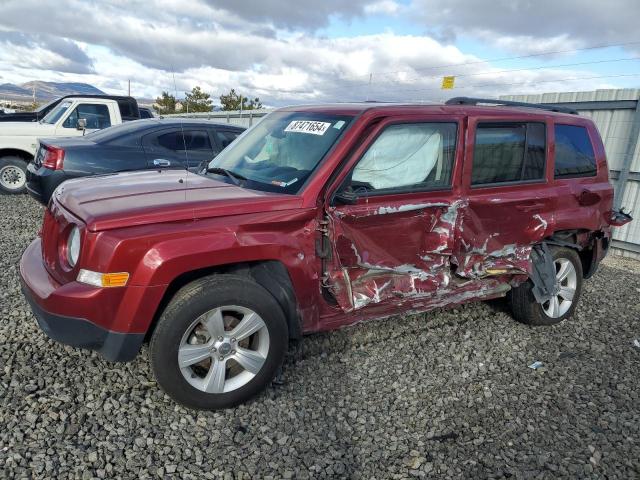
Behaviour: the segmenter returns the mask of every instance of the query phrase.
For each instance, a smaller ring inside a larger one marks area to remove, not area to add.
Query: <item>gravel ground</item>
[[[512,321],[503,301],[476,304],[419,315],[368,323],[336,332],[309,336],[291,352],[284,368],[284,385],[274,387],[247,405],[223,412],[193,412],[176,405],[155,385],[145,350],[132,364],[110,364],[91,352],[75,350],[50,341],[37,327],[19,289],[17,266],[20,254],[38,230],[43,210],[27,197],[0,197],[0,478],[357,478],[370,479],[419,477],[490,478],[640,478],[640,350],[632,342],[640,337],[640,262],[612,257],[586,285],[576,317],[556,327],[530,328]],[[536,359],[545,363],[538,371],[527,367]]]

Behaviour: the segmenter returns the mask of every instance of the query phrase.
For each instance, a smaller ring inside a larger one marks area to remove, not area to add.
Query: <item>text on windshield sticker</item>
[[[326,131],[331,125],[331,123],[315,121],[301,120],[292,121],[285,129],[284,132],[291,132],[304,133],[318,135],[323,135]]]

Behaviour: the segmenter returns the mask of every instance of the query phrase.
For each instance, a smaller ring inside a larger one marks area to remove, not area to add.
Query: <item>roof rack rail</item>
[[[551,104],[541,104],[513,101],[494,99],[490,99],[467,97],[454,97],[445,102],[446,105],[468,105],[489,104],[505,106],[512,106],[534,108],[556,112],[578,115],[578,111],[571,108],[558,106]]]

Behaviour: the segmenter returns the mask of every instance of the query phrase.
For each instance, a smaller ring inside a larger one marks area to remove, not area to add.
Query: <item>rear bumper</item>
[[[52,339],[72,346],[96,350],[105,358],[112,361],[128,361],[133,359],[138,353],[163,292],[163,287],[153,287],[131,286],[119,288],[96,288],[76,282],[59,284],[50,276],[43,263],[41,251],[41,240],[38,238],[31,243],[24,252],[20,262],[20,271],[22,290],[31,307],[41,329]]]
[[[66,175],[64,171],[56,171],[41,167],[39,168],[32,162],[28,164],[26,173],[27,181],[26,187],[30,195],[41,203],[46,205],[55,190],[61,183],[70,178]]]

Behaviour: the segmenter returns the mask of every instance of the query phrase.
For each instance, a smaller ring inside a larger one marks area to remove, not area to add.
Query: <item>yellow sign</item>
[[[455,76],[444,76],[442,81],[442,85],[441,88],[444,89],[452,89],[454,88]]]

